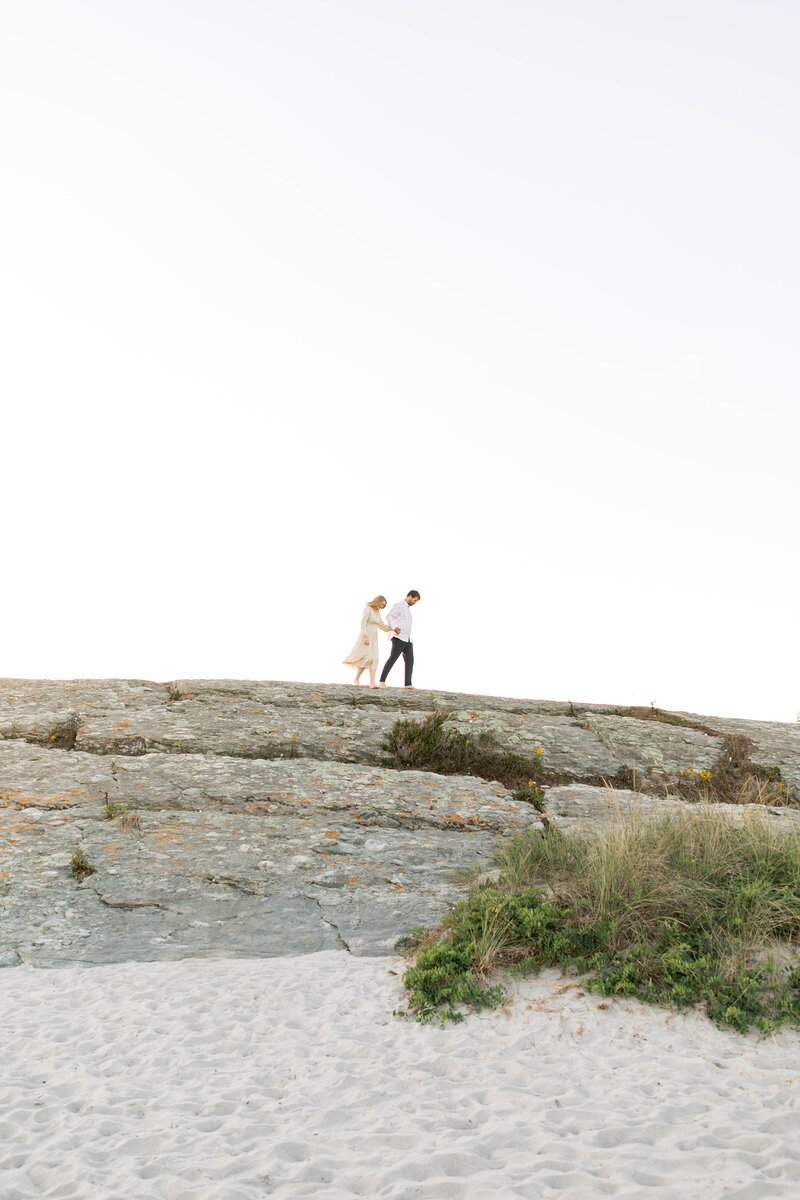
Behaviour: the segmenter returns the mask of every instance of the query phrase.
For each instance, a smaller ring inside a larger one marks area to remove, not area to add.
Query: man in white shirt
[[[413,645],[411,639],[412,616],[411,609],[420,599],[419,591],[410,590],[404,600],[399,601],[393,605],[388,614],[388,622],[394,630],[391,653],[382,670],[379,686],[386,687],[386,679],[391,669],[402,653],[405,667],[405,688],[412,688],[412,675],[414,662]]]

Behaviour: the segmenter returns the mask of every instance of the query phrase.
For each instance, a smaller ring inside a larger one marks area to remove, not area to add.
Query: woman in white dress
[[[346,665],[354,667],[356,671],[354,683],[358,685],[364,669],[369,670],[371,689],[376,687],[375,676],[379,660],[378,629],[392,633],[392,628],[381,620],[380,611],[386,607],[386,598],[379,594],[365,606],[362,616],[360,633],[349,655],[343,660]]]

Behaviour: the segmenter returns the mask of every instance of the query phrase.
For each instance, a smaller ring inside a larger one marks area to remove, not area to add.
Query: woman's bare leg
[[[354,682],[357,686],[360,682],[360,678],[363,672],[364,667],[357,669],[355,677]]]
[[[375,679],[376,671],[376,667],[371,667],[369,670],[370,679],[370,683],[369,685],[371,689],[375,689],[377,685]]]

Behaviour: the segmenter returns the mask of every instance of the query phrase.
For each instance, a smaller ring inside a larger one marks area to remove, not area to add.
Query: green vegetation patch
[[[80,883],[87,877],[94,873],[94,868],[90,865],[87,857],[84,851],[76,845],[74,848],[70,863],[70,875]]]
[[[538,747],[533,755],[527,757],[504,750],[489,733],[467,735],[446,724],[453,716],[452,711],[443,710],[430,714],[421,721],[413,719],[401,719],[395,722],[382,747],[391,757],[394,764],[402,769],[428,770],[443,774],[465,774],[498,781],[509,789],[523,793],[520,798],[531,801],[538,797],[537,783],[543,779],[542,750]]]
[[[523,755],[504,749],[491,733],[465,734],[450,725],[454,715],[453,710],[438,710],[419,720],[407,718],[397,720],[382,745],[392,766],[401,769],[425,770],[443,774],[467,774],[499,782],[513,792],[516,800],[530,803],[539,811],[545,811],[543,787],[577,783],[599,786],[611,786],[636,790],[643,782],[642,776],[635,769],[623,766],[612,777],[594,773],[560,772],[547,767],[542,747],[537,746],[533,754]]]
[[[504,987],[489,982],[492,971],[503,966],[525,974],[549,965],[586,976],[586,988],[605,995],[626,995],[669,1006],[701,1005],[712,1020],[743,1032],[752,1026],[766,1032],[788,1022],[800,1026],[800,838],[775,832],[758,816],[736,825],[713,808],[700,807],[685,815],[648,820],[635,814],[592,837],[569,836],[557,830],[526,831],[501,844],[496,857],[501,876],[497,886],[478,888],[433,931],[415,929],[400,947],[416,958],[404,975],[410,1014],[421,1020],[462,1020],[464,1008],[494,1007],[507,999]]]
[[[742,735],[725,738],[719,757],[710,769],[686,767],[673,782],[645,776],[633,767],[623,766],[612,776],[555,771],[547,767],[541,747],[537,746],[534,754],[525,756],[503,748],[491,733],[465,734],[452,726],[453,710],[438,710],[419,720],[408,718],[397,720],[381,746],[395,768],[433,771],[440,774],[468,774],[499,782],[513,792],[515,799],[532,803],[540,812],[545,810],[543,787],[577,783],[634,790],[645,788],[654,794],[673,789],[686,800],[701,804],[720,803],[774,805],[800,807],[800,792],[782,779],[779,765],[761,766],[750,759],[753,741]],[[671,716],[654,709],[629,709],[619,714],[654,720]],[[694,728],[701,728],[676,717],[675,723]]]

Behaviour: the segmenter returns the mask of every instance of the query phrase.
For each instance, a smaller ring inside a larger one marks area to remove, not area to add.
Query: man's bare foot
[[[385,682],[381,681],[378,685],[378,687],[383,688],[384,688],[388,685]]]
[[[413,685],[405,685],[403,690],[417,690],[415,686]]]

